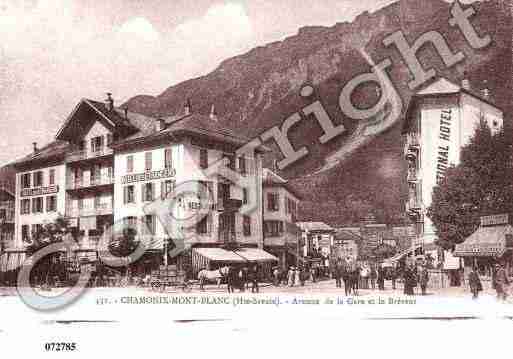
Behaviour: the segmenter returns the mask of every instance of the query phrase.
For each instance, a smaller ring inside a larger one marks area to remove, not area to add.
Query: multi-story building
[[[334,239],[334,243],[332,256],[333,258],[344,259],[351,258],[355,260],[358,258],[359,252],[359,248],[361,244],[364,239],[359,235],[359,231],[353,230],[358,228],[353,227],[351,228],[343,228],[335,230]]]
[[[480,121],[485,121],[494,133],[503,126],[503,112],[492,103],[489,90],[484,88],[479,94],[472,90],[468,80],[463,80],[461,86],[452,83],[443,78],[434,82],[413,96],[407,108],[403,131],[405,140],[404,153],[407,163],[407,170],[405,174],[408,186],[408,198],[406,202],[406,212],[416,225],[417,239],[413,246],[421,245],[425,243],[432,243],[436,238],[433,224],[425,214],[427,208],[431,205],[432,192],[438,181],[442,179],[447,168],[452,164],[457,165],[460,159],[461,148],[468,143]]]
[[[301,230],[302,243],[304,243],[302,250],[303,257],[312,257],[321,256],[328,258],[331,253],[331,249],[332,249],[335,230],[330,226],[323,222],[297,222],[296,224]]]
[[[148,250],[157,252],[162,258],[162,252],[172,240],[156,214],[144,210],[150,203],[169,197],[177,184],[191,182],[203,184],[214,200],[211,210],[195,227],[180,228],[187,246],[219,247],[231,243],[243,246],[263,248],[261,201],[253,204],[254,210],[243,213],[239,210],[247,201],[247,189],[240,188],[221,176],[206,176],[205,168],[224,157],[230,160],[228,167],[243,176],[253,176],[259,197],[262,192],[262,149],[258,148],[253,154],[236,155],[236,150],[250,140],[222,126],[214,111],[210,115],[194,114],[188,101],[182,114],[164,118],[154,118],[116,108],[110,94],[104,103],[82,98],[56,135],[56,141],[39,150],[35,144],[33,153],[16,162],[18,188],[16,192],[16,238],[21,247],[42,224],[51,222],[61,214],[69,218],[81,251],[95,251],[100,239],[113,224],[114,231],[118,226],[134,228],[138,239],[148,244]],[[198,203],[189,197],[178,200],[177,206],[186,212],[196,210]]]
[[[287,268],[288,266],[297,264],[297,257],[301,255],[300,251],[301,235],[299,229],[296,225],[298,209],[301,201],[301,196],[290,186],[286,180],[270,170],[265,168],[263,171],[263,224],[264,248],[279,258],[281,267]]]

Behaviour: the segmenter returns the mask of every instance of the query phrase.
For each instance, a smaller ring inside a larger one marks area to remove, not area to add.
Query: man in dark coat
[[[229,293],[233,293],[237,283],[238,277],[238,271],[236,267],[232,266],[230,266],[228,271],[227,278],[227,288]]]
[[[258,280],[259,282],[259,269],[258,265],[254,265],[250,273],[250,279],[252,284],[251,291],[253,293],[258,293],[259,291]]]
[[[477,299],[480,291],[482,291],[482,285],[479,276],[475,267],[474,266],[469,274],[468,280],[471,292],[473,295],[472,299]]]
[[[376,280],[378,276],[375,263],[370,267],[370,275],[371,287],[374,291],[375,290],[376,284]],[[379,264],[377,264],[378,268],[379,270]]]
[[[337,259],[337,260],[333,269],[333,275],[335,279],[336,285],[337,288],[341,288],[342,283],[341,282],[343,267],[342,263],[340,259]]]
[[[421,267],[419,274],[419,282],[421,289],[422,295],[426,295],[426,292],[427,284],[429,280],[429,274],[427,268],[423,266],[424,267]]]
[[[380,265],[378,266],[377,275],[378,289],[380,290],[384,290],[384,286],[385,276],[384,268]]]
[[[404,294],[409,295],[414,295],[414,288],[417,284],[416,274],[414,269],[411,265],[407,265],[404,272]]]

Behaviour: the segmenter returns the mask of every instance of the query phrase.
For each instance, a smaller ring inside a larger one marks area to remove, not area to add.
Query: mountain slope
[[[297,34],[282,41],[255,48],[247,53],[224,61],[217,69],[205,76],[172,86],[156,97],[141,95],[133,98],[123,105],[134,111],[152,115],[164,115],[180,112],[186,99],[191,98],[194,111],[207,113],[213,103],[225,125],[248,136],[256,136],[272,126],[281,124],[284,119],[317,99],[321,100],[333,120],[344,124],[347,130],[345,134],[321,146],[317,140],[323,133],[315,120],[305,120],[290,130],[289,136],[295,148],[308,146],[309,155],[283,171],[281,175],[291,179],[294,186],[306,196],[302,218],[324,220],[334,224],[352,221],[362,211],[373,208],[378,218],[384,220],[399,216],[401,212],[402,177],[400,173],[403,168],[400,133],[402,117],[393,120],[385,131],[367,139],[350,151],[342,162],[326,166],[325,159],[348,144],[360,124],[342,115],[338,103],[339,91],[356,75],[370,70],[370,66],[363,53],[367,54],[377,63],[385,58],[392,58],[393,66],[387,70],[403,101],[403,111],[413,92],[406,86],[411,77],[395,48],[386,48],[381,40],[401,28],[410,42],[427,31],[436,30],[442,33],[454,51],[461,50],[467,55],[465,61],[447,70],[440,58],[430,46],[425,46],[417,54],[425,65],[432,65],[440,75],[459,83],[465,70],[474,84],[482,84],[485,79],[496,96],[497,103],[507,111],[511,112],[511,104],[508,97],[511,89],[511,77],[504,78],[505,73],[511,73],[511,19],[505,11],[501,0],[494,0],[474,5],[477,13],[471,20],[480,33],[488,33],[495,41],[488,48],[476,51],[469,47],[460,32],[449,26],[449,4],[440,0],[402,0],[370,14],[366,12],[357,17],[352,23],[339,23],[331,27],[304,27]],[[367,86],[363,86],[354,92],[353,101],[360,107],[370,107],[377,98],[376,90]],[[307,82],[315,87],[314,97],[304,99],[299,95],[300,87]]]

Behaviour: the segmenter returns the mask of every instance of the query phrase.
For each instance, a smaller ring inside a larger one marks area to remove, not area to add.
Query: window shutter
[[[151,200],[152,202],[155,198],[155,183],[151,183],[150,185],[151,189]]]
[[[146,197],[145,196],[145,184],[143,184],[145,183],[141,184],[141,199],[144,203]]]
[[[165,168],[170,169],[173,167],[172,162],[172,149],[170,148],[166,149],[165,150]]]
[[[163,181],[161,183],[161,191],[160,189],[161,194],[160,198],[163,199],[167,198],[166,197],[166,187],[165,183],[167,182]]]
[[[50,212],[51,210],[51,200],[50,202],[51,197],[46,197],[46,212]]]
[[[127,194],[128,190],[128,187],[125,186],[123,189],[123,203],[126,204],[127,204],[128,200],[128,192]]]

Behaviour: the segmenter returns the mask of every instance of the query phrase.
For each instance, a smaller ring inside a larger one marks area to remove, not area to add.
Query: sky
[[[158,95],[168,87],[188,79],[206,74],[216,68],[222,60],[246,52],[255,47],[296,34],[300,27],[314,25],[331,26],[338,22],[349,21],[365,10],[374,11],[396,0],[319,0],[313,1],[291,0],[150,0],[0,0],[0,166],[30,152],[34,141],[41,146],[52,141],[60,126],[82,97],[104,100],[106,92],[112,92],[117,105],[138,94]]]

